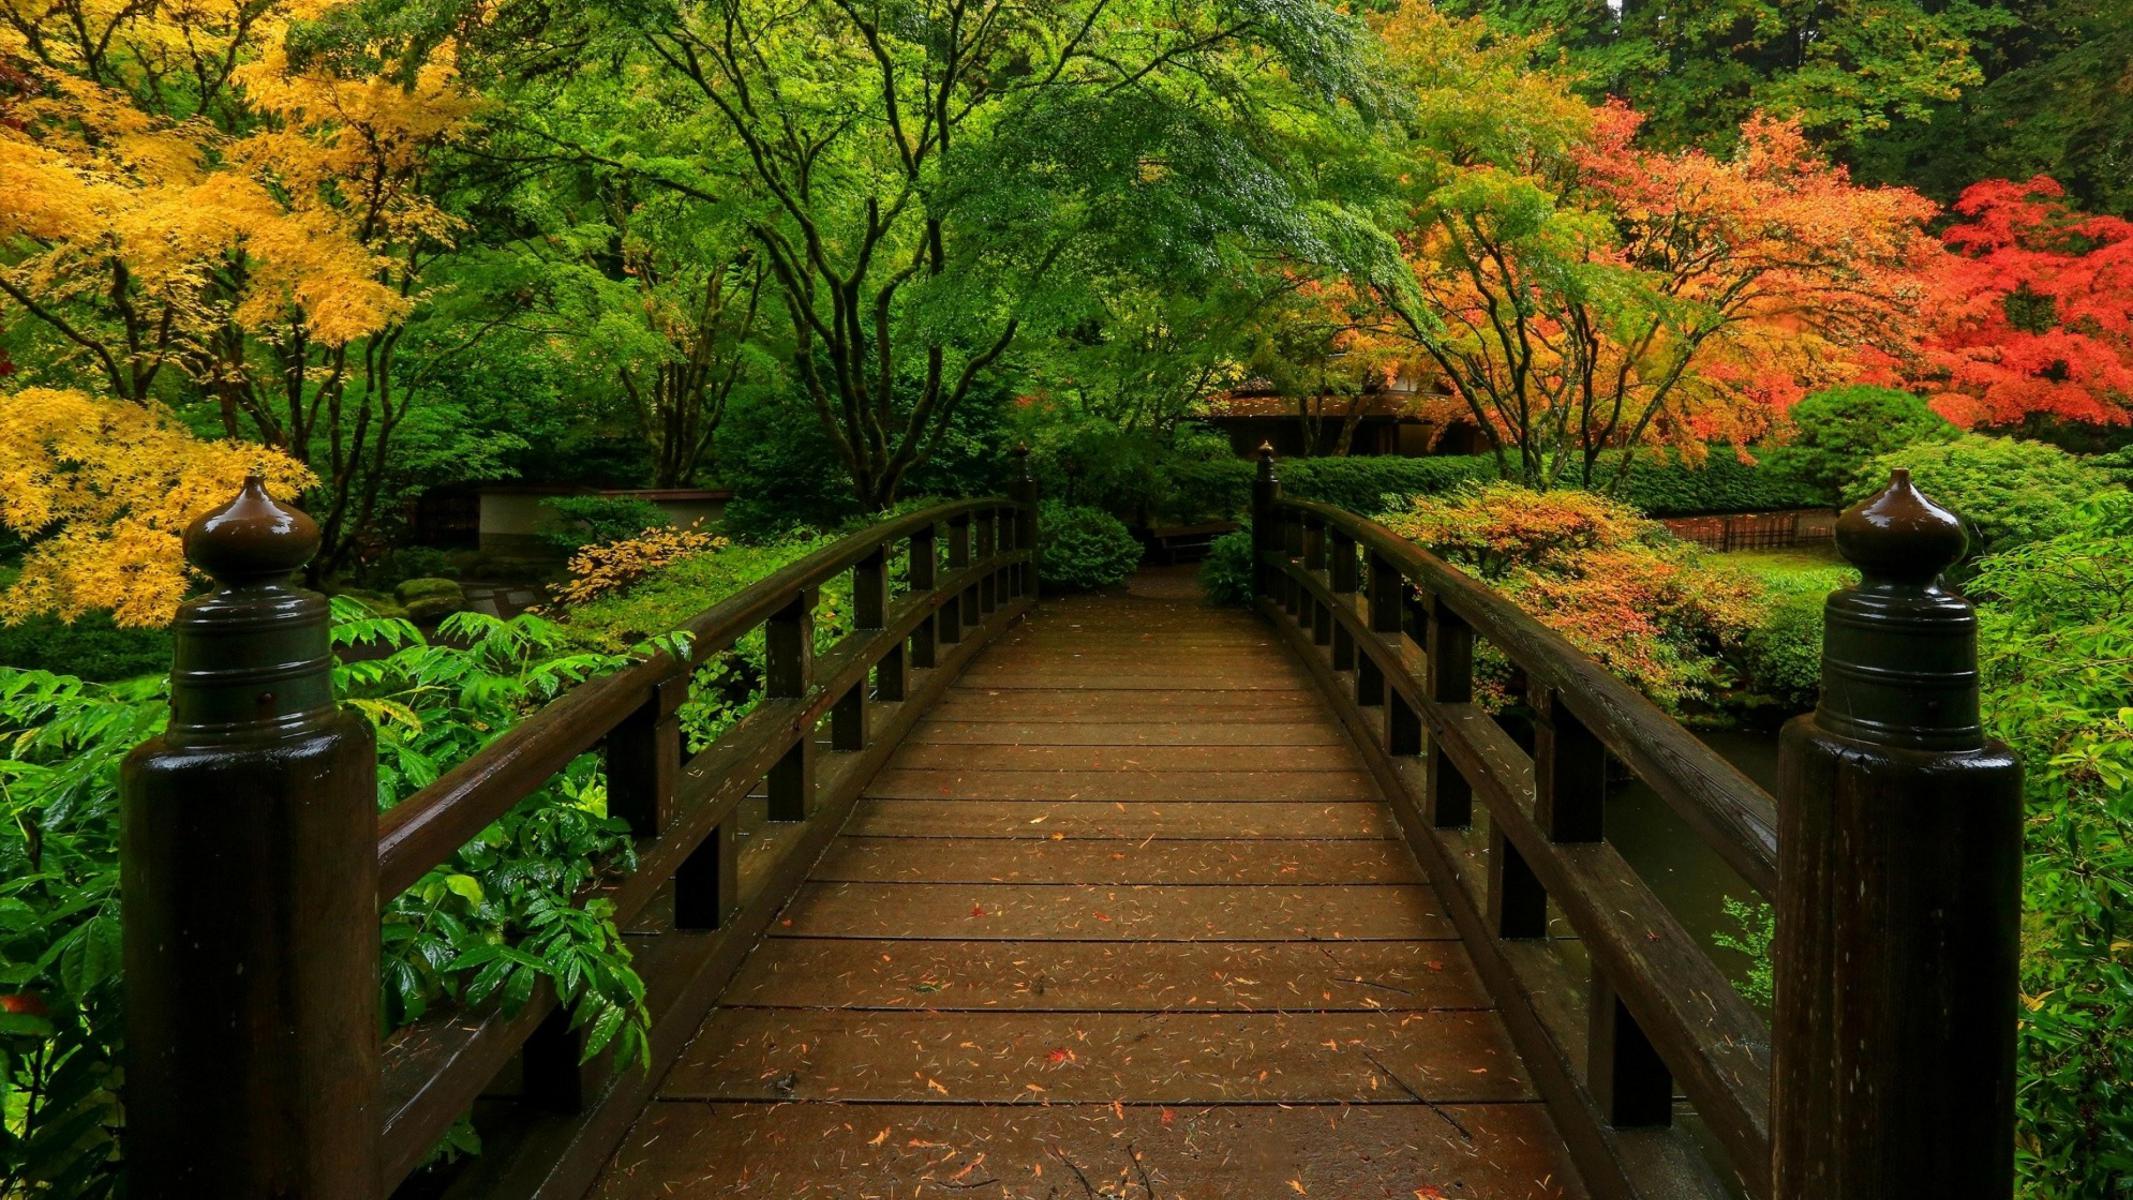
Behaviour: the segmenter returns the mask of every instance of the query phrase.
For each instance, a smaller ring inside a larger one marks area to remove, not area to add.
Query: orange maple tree
[[[1962,427],[2014,425],[2034,416],[2097,426],[2133,423],[2133,221],[2078,212],[2070,205],[2057,181],[2041,176],[2026,181],[1990,180],[1971,185],[1954,205],[1961,219],[1942,233],[1950,251],[1936,275],[1936,312],[1942,319],[1907,366],[1904,381],[1927,396],[1942,415]]]
[[[1411,216],[1399,239],[1412,276],[1379,287],[1390,313],[1445,374],[1457,398],[1490,441],[1504,474],[1532,486],[1611,486],[1624,476],[1639,445],[1671,445],[1695,457],[1712,441],[1743,442],[1763,434],[1794,398],[1852,375],[1860,349],[1908,344],[1937,246],[1923,229],[1935,208],[1911,190],[1861,187],[1812,148],[1796,124],[1758,115],[1743,125],[1739,147],[1729,155],[1651,150],[1638,144],[1639,115],[1620,103],[1585,107],[1530,63],[1531,48],[1410,4],[1379,29],[1399,77],[1418,98],[1410,158]]]

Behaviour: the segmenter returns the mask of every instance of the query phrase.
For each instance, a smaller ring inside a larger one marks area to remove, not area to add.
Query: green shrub
[[[113,1150],[122,1041],[117,783],[120,761],[168,719],[166,680],[156,677],[99,685],[55,673],[0,668],[0,913],[0,992],[10,1000],[0,1024],[1,1177],[10,1181],[9,1196],[109,1196],[118,1164]],[[404,893],[387,899],[381,917],[381,986],[386,1021],[400,1027],[441,1006],[521,999],[542,979],[559,990],[578,1025],[613,1045],[622,1062],[643,1064],[647,1023],[641,988],[605,900],[573,908],[572,899],[609,869],[635,865],[627,828],[606,816],[600,755],[584,754]],[[361,661],[335,663],[334,691],[373,723],[378,743],[378,805],[389,809],[474,753],[570,685],[621,666],[625,659],[566,648],[553,625],[528,616],[508,622],[461,613],[445,627],[451,644],[428,642],[406,621],[382,620],[343,600],[334,602],[334,645],[370,651]]]
[[[1052,500],[1042,505],[1039,518],[1038,574],[1044,586],[1074,590],[1094,590],[1123,582],[1139,566],[1143,549],[1119,519],[1093,507],[1064,505]]]
[[[1931,500],[1961,516],[1970,530],[1972,554],[1991,553],[2062,533],[2079,507],[2112,485],[2108,476],[2066,452],[2042,443],[1972,434],[1947,443],[1914,446],[1875,458],[1855,476],[1847,492],[1848,503],[1862,499],[1885,487],[1893,468],[1908,468],[1915,485]]]
[[[0,666],[65,674],[93,682],[107,682],[143,676],[168,674],[172,664],[172,639],[166,629],[118,627],[108,612],[91,610],[70,623],[48,616],[34,617],[13,625],[0,624]]]
[[[1253,568],[1253,547],[1252,530],[1245,528],[1223,535],[1211,543],[1208,555],[1201,565],[1199,577],[1210,601],[1226,605],[1248,605],[1252,602]]]
[[[672,524],[665,510],[651,501],[633,497],[573,496],[550,500],[547,505],[558,517],[557,526],[541,535],[548,544],[563,552],[573,553],[585,546],[620,540],[653,528]]]
[[[1616,497],[1652,518],[1823,507],[1829,502],[1820,490],[1762,464],[1742,462],[1733,446],[1713,444],[1701,464],[1691,464],[1671,451],[1641,451]]]
[[[1792,435],[1785,445],[1765,452],[1767,467],[1817,492],[1825,503],[1836,504],[1859,471],[1873,458],[1914,445],[1949,442],[1960,432],[1915,395],[1899,390],[1862,384],[1826,389],[1805,397],[1788,412]]]
[[[1741,698],[1744,705],[1767,706],[1785,717],[1811,708],[1818,699],[1825,602],[1830,592],[1857,582],[1859,572],[1835,558],[1807,550],[1737,552],[1724,555],[1719,561],[1754,578],[1768,602],[1768,610],[1746,637],[1741,646],[1743,682],[1751,695]]]
[[[1298,459],[1279,464],[1284,496],[1323,502],[1369,516],[1395,508],[1408,496],[1445,494],[1465,482],[1493,479],[1497,475],[1493,458],[1485,456],[1442,456],[1415,457],[1381,456]],[[1248,498],[1250,473],[1246,473],[1245,487]]]
[[[1773,510],[1825,506],[1829,499],[1812,487],[1760,465],[1741,462],[1731,446],[1714,445],[1702,465],[1692,465],[1671,453],[1640,452],[1617,498],[1651,517]],[[1375,456],[1286,460],[1278,465],[1285,496],[1317,500],[1368,516],[1399,507],[1399,500],[1388,504],[1386,497],[1447,494],[1466,483],[1497,479],[1496,461],[1490,455],[1435,455],[1419,457]],[[1252,466],[1249,460],[1236,460],[1223,479],[1235,513],[1248,509]],[[1608,482],[1609,464],[1601,464],[1598,480]]]
[[[2025,1195],[2063,1200],[2119,1200],[2133,1185],[2133,953],[2128,925],[2133,903],[2133,713],[2133,606],[2133,495],[2114,490],[2063,518],[2060,534],[1979,561],[1970,591],[1983,599],[1978,612],[1986,724],[2022,758],[2027,816],[2019,1055],[2017,1148]]]

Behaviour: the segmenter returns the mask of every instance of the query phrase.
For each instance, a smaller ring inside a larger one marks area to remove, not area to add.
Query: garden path
[[[601,1200],[959,1196],[1109,1200],[1478,1197],[1503,1200],[1583,1195],[1556,1133],[1436,895],[1399,837],[1379,791],[1305,675],[1260,621],[1164,590],[1053,599],[981,655],[874,781],[850,821],[672,1069],[591,1194]]]

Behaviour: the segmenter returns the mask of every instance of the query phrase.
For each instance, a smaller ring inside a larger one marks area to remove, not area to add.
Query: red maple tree
[[[1990,180],[1971,185],[1954,205],[1960,220],[1942,234],[1949,251],[1935,277],[1940,319],[1906,372],[1906,383],[1929,397],[1938,412],[1962,427],[2014,425],[2034,416],[2092,425],[2133,423],[2133,221],[2080,213],[2070,205],[2057,181],[2042,175],[2024,182]]]

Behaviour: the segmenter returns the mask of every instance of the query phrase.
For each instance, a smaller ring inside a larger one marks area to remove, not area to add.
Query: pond
[[[1745,976],[1749,965],[1745,956],[1713,946],[1711,939],[1717,933],[1738,932],[1739,926],[1724,913],[1725,900],[1752,901],[1756,894],[1651,788],[1632,778],[1611,790],[1605,819],[1607,837],[1689,932],[1711,951],[1714,959],[1735,981]],[[1700,732],[1698,737],[1764,789],[1776,789],[1778,736],[1776,731],[1725,730]]]

